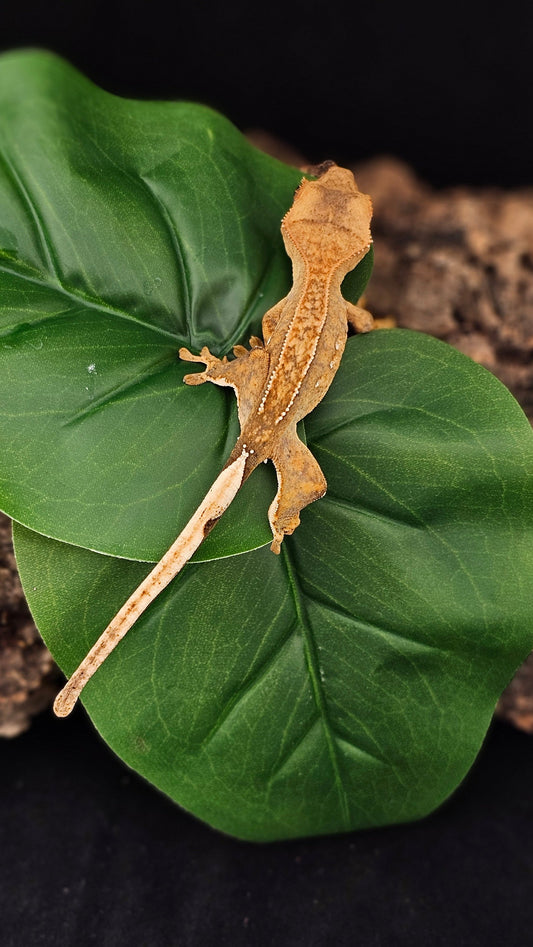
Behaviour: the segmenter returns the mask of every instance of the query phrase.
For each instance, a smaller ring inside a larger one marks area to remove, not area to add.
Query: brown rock
[[[11,542],[11,526],[8,518],[0,513],[0,736],[9,737],[18,735],[29,727],[32,716],[51,704],[58,689],[59,673],[33,622],[20,585]]]
[[[508,720],[524,731],[533,734],[533,652],[519,669],[512,681],[501,697],[497,709],[497,715]]]
[[[364,302],[376,316],[393,316],[398,326],[425,331],[449,342],[494,372],[513,393],[529,416],[533,413],[533,188],[515,191],[457,188],[437,192],[418,181],[409,168],[394,159],[381,158],[359,165],[354,170],[360,187],[372,195],[375,213],[374,219],[375,261],[374,270]]]

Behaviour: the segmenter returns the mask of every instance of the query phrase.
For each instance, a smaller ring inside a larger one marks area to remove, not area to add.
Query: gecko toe
[[[237,357],[244,357],[248,355],[248,351],[244,346],[240,345],[236,345],[234,346],[233,347],[233,354]]]
[[[208,380],[205,372],[198,372],[200,373],[188,374],[183,377],[184,383],[190,386],[196,386],[202,384]]]

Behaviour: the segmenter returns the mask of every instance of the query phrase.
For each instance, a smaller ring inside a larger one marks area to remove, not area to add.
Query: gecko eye
[[[334,160],[329,159],[325,159],[322,163],[314,167],[313,172],[318,179],[322,176],[333,167],[337,166]]]

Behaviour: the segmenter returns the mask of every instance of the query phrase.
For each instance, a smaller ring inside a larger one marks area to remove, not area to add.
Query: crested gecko
[[[351,172],[328,161],[315,170],[316,180],[303,179],[280,226],[285,246],[293,265],[293,283],[288,295],[267,312],[262,319],[263,340],[252,336],[249,350],[240,344],[233,348],[234,359],[216,358],[205,346],[197,356],[182,347],[178,353],[183,360],[205,364],[204,371],[183,377],[189,386],[207,382],[234,388],[237,398],[240,435],[224,467],[193,516],[168,551],[114,617],[55,700],[54,709],[57,716],[68,716],[85,684],[152,601],[180,571],[232,501],[244,481],[262,461],[273,461],[279,488],[267,512],[273,536],[271,549],[278,554],[283,537],[297,529],[301,509],[325,494],[327,483],[317,461],[297,435],[296,424],[317,406],[326,393],[339,366],[346,342],[348,324],[361,333],[370,330],[373,322],[369,313],[343,299],[340,286],[346,274],[360,262],[371,246],[370,222],[372,211],[370,198],[359,191]]]

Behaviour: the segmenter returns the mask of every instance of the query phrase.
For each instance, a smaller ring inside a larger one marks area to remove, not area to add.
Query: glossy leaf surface
[[[45,53],[15,53],[0,58],[0,454],[0,502],[11,517],[51,537],[117,556],[156,561],[187,521],[215,478],[232,447],[238,430],[233,392],[185,387],[181,378],[191,368],[178,363],[177,352],[183,343],[197,352],[205,343],[219,356],[258,331],[263,313],[288,292],[291,268],[280,236],[280,223],[302,174],[258,152],[225,118],[197,104],[132,102],[102,92],[60,59]],[[269,542],[270,534],[265,514],[276,487],[266,467],[247,483],[235,503],[233,514],[202,546],[200,558],[237,553]],[[365,260],[345,285],[346,297],[357,301],[369,276],[371,260]]]
[[[277,558],[264,548],[236,557],[190,565],[157,600],[86,687],[84,701],[100,732],[122,758],[182,805],[220,829],[248,839],[263,840],[345,830],[413,819],[430,812],[455,789],[475,758],[499,694],[531,646],[533,635],[533,436],[527,421],[509,393],[487,372],[448,346],[417,333],[390,331],[351,339],[330,393],[305,424],[308,442],[327,476],[329,493],[304,511],[301,524]],[[59,543],[17,527],[16,552],[32,610],[50,648],[68,674],[149,567]]]

